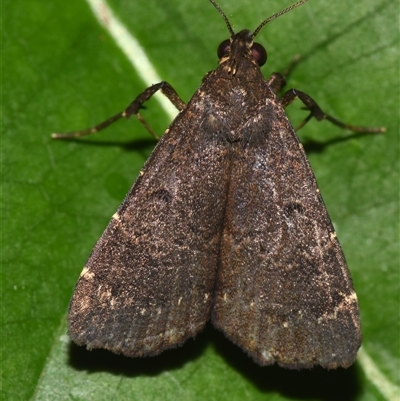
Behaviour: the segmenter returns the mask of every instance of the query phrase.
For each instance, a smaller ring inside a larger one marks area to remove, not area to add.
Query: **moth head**
[[[222,10],[214,0],[210,0],[210,1],[221,15],[223,18],[230,33],[230,39],[225,40],[218,46],[218,56],[220,60],[220,64],[230,59],[232,64],[233,65],[243,56],[251,59],[256,65],[261,66],[265,64],[267,60],[267,53],[264,47],[260,44],[252,41],[255,37],[265,25],[271,21],[308,1],[309,0],[302,0],[292,5],[262,21],[260,25],[255,30],[253,33],[248,30],[243,30],[236,34],[235,34],[227,17]],[[235,73],[235,69],[233,66],[233,73]]]
[[[241,30],[238,34],[234,34],[228,39],[223,41],[218,47],[217,53],[220,60],[220,63],[225,61],[230,58],[235,59],[238,57],[245,57],[249,58],[254,62],[260,67],[266,63],[267,59],[267,53],[264,47],[260,44],[253,41],[253,33],[247,30]]]

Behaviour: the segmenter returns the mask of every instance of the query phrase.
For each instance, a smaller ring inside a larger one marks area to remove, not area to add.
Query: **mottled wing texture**
[[[201,93],[193,98],[191,110],[186,111],[184,121],[180,113],[160,141],[141,172],[139,177],[95,247],[78,281],[69,309],[69,334],[73,341],[81,345],[86,344],[88,348],[103,348],[132,357],[158,354],[165,349],[178,345],[201,330],[210,316],[218,262],[228,183],[230,162],[227,143],[221,139],[227,135],[210,135],[225,130],[215,119],[212,110],[203,110],[209,106],[208,99],[202,98]]]
[[[245,58],[225,62],[205,77],[202,85],[162,138],[141,172],[140,176],[97,244],[77,284],[69,310],[69,335],[78,344],[85,344],[90,348],[103,348],[130,356],[153,355],[181,343],[201,330],[212,313],[212,322],[262,366],[274,363],[291,368],[302,368],[320,365],[329,368],[353,364],[361,340],[358,305],[347,266],[306,156],[281,106],[255,63]]]
[[[234,144],[233,158],[223,234],[213,313],[213,323],[225,333],[232,341],[241,347],[260,365],[268,365],[276,362],[283,367],[294,368],[307,368],[317,364],[327,368],[346,367],[354,362],[361,340],[358,304],[348,269],[340,246],[321,197],[312,171],[303,149],[282,108],[265,87],[265,98],[260,99],[255,112],[249,114],[237,129],[237,134],[242,140]]]

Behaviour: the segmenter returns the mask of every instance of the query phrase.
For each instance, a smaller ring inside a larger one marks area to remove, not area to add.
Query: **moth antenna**
[[[229,21],[227,17],[218,4],[213,0],[209,0],[221,15],[223,18],[229,31],[231,36],[235,35],[234,34],[234,32]],[[306,1],[308,0],[304,0]]]
[[[256,29],[253,34],[253,38],[257,35],[262,28],[268,23],[273,20],[290,11],[307,2],[309,0],[302,0],[286,8],[279,12],[274,14],[262,22]],[[224,16],[224,19],[227,19],[219,8],[217,8],[220,13]]]

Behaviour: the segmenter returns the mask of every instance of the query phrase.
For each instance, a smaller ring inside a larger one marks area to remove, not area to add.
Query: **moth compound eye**
[[[230,39],[228,39],[221,42],[221,43],[218,47],[217,52],[219,59],[223,58],[224,57],[229,53],[230,47]]]
[[[262,66],[266,63],[267,59],[267,53],[265,49],[262,45],[258,43],[254,43],[252,47],[252,52],[255,62],[256,60],[257,65],[261,67]]]

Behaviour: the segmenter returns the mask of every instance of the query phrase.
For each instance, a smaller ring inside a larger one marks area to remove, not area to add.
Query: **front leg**
[[[354,132],[375,133],[381,133],[386,131],[385,127],[370,127],[356,126],[344,123],[329,115],[323,112],[323,111],[314,100],[307,94],[296,89],[293,88],[285,92],[280,101],[282,106],[285,108],[295,100],[300,99],[304,104],[306,106],[305,109],[310,111],[310,113],[302,122],[297,128],[297,130],[301,128],[314,116],[318,121],[327,120],[336,125],[342,128],[350,130]]]
[[[148,100],[159,90],[161,90],[180,112],[185,108],[185,104],[174,89],[168,82],[163,81],[149,87],[143,92],[124,110],[101,123],[93,127],[79,131],[64,133],[53,133],[51,138],[60,139],[64,139],[75,138],[95,133],[105,128],[121,118],[130,118],[133,114],[137,115],[139,120],[153,136],[157,137],[140,114],[139,111],[143,104]]]

